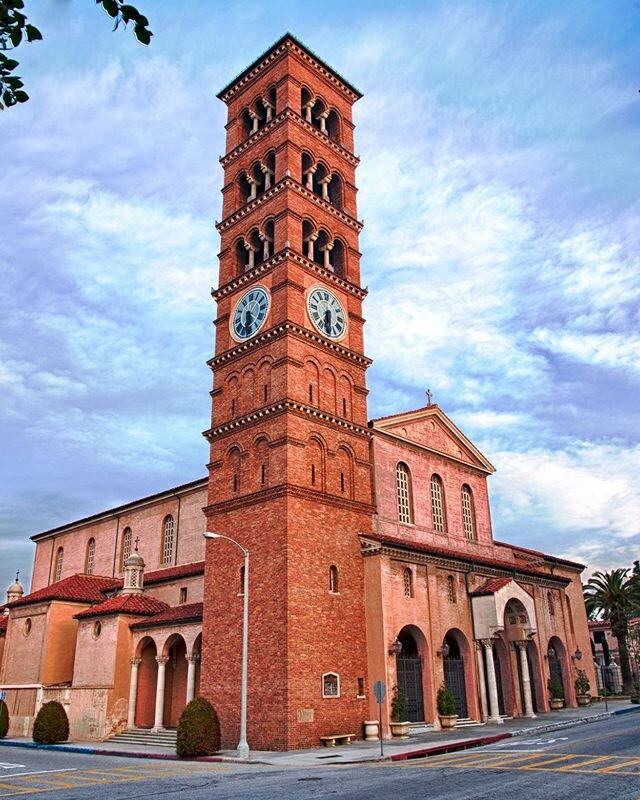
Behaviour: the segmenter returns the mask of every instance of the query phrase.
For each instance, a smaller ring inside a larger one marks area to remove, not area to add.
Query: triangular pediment
[[[370,423],[374,430],[415,444],[477,468],[490,474],[496,470],[489,461],[455,425],[436,404],[424,408],[374,420]]]

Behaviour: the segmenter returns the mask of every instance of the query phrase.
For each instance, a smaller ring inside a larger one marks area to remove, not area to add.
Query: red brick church
[[[37,534],[31,592],[12,584],[0,623],[0,688],[7,693],[13,734],[28,735],[39,704],[55,697],[67,706],[74,738],[102,739],[128,728],[160,731],[175,727],[184,704],[198,694],[210,699],[220,714],[224,747],[234,747],[239,737],[243,591],[242,553],[224,540],[204,542],[204,530],[229,535],[250,552],[249,599],[248,740],[252,749],[288,749],[318,746],[321,736],[348,731],[361,737],[364,720],[378,718],[372,687],[378,679],[405,691],[412,723],[439,728],[434,696],[444,680],[453,689],[459,718],[479,723],[548,711],[547,681],[553,676],[563,684],[566,706],[576,705],[574,681],[577,658],[591,652],[580,579],[582,565],[493,539],[487,485],[493,466],[436,404],[375,420],[368,420],[362,303],[367,293],[361,282],[352,107],[361,95],[346,79],[287,33],[217,95],[228,107],[219,271],[211,417],[208,477]],[[596,686],[590,657],[579,663]],[[383,733],[388,736],[388,698],[383,709]]]

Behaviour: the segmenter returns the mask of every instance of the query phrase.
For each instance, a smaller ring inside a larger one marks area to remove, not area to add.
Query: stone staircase
[[[177,731],[165,729],[159,732],[155,732],[149,729],[135,728],[117,734],[108,740],[111,743],[131,747],[141,746],[175,752],[176,748]]]

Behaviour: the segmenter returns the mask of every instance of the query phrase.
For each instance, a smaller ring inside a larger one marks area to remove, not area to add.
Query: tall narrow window
[[[448,601],[451,603],[456,603],[457,601],[456,589],[455,584],[455,579],[453,575],[449,575],[447,579],[447,587]]]
[[[338,570],[335,565],[331,565],[329,571],[329,591],[332,593],[338,593]]]
[[[404,596],[411,599],[414,595],[413,580],[413,574],[411,568],[405,568],[403,573],[404,587]]]
[[[341,493],[343,493],[344,495],[345,489],[345,477],[344,472],[340,472],[340,479]]]
[[[309,384],[309,402],[312,403],[313,403],[314,399],[313,384]]]
[[[130,527],[126,527],[123,532],[122,538],[121,557],[121,572],[124,567],[124,563],[131,554],[132,542],[132,532]]]
[[[407,524],[412,522],[411,494],[410,477],[409,469],[406,464],[401,462],[397,465],[396,472],[396,482],[397,498],[398,518],[400,522]]]
[[[85,572],[90,575],[94,573],[95,550],[95,538],[90,538],[87,544],[85,564]]]
[[[464,537],[470,540],[475,540],[477,537],[475,517],[472,493],[470,487],[464,483],[461,492],[461,499]]]
[[[311,464],[311,484],[315,486],[316,478],[316,469],[315,464]]]
[[[59,547],[57,551],[56,556],[54,575],[54,582],[60,581],[62,574],[64,551],[63,547]]]
[[[236,494],[239,490],[239,478],[238,474],[234,474],[233,477],[233,490]]]
[[[174,518],[170,515],[164,518],[163,529],[163,537],[162,560],[162,565],[167,565],[173,563],[174,545]]]
[[[444,494],[442,480],[438,475],[434,474],[431,478],[431,493],[432,515],[433,528],[435,532],[443,533],[446,529],[444,503]]]
[[[266,468],[265,464],[262,464],[260,470],[260,481],[261,485],[264,485],[266,480]]]
[[[180,604],[185,604],[187,600],[188,592],[188,591],[187,587],[181,587],[180,589],[179,596],[179,600]]]

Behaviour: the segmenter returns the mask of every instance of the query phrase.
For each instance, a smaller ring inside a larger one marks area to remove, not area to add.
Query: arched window
[[[335,565],[331,565],[329,571],[329,591],[332,593],[338,593],[339,590],[338,585],[338,570]]]
[[[408,466],[401,461],[396,468],[396,482],[397,500],[398,518],[401,523],[410,524],[413,518],[412,509],[410,474]]]
[[[121,572],[124,567],[124,563],[131,554],[132,542],[132,532],[130,527],[126,527],[123,532],[122,538],[121,555]]]
[[[86,552],[85,565],[85,573],[90,575],[94,573],[95,551],[95,538],[90,538],[87,544]]]
[[[64,550],[62,546],[60,546],[57,551],[56,556],[54,575],[54,583],[60,580],[62,575],[63,561],[64,554]]]
[[[477,539],[476,524],[472,493],[470,487],[464,483],[461,492],[461,503],[462,509],[463,527],[465,538],[469,540],[473,540]]]
[[[456,603],[457,599],[455,583],[455,579],[453,575],[449,575],[447,579],[447,589],[448,601],[451,603]]]
[[[444,493],[442,481],[438,475],[434,474],[431,478],[431,494],[432,514],[433,530],[442,534],[446,528],[446,523],[444,499]]]
[[[164,520],[163,527],[162,565],[167,565],[173,563],[174,543],[174,519],[171,515],[167,515]]]
[[[413,574],[411,568],[405,568],[403,573],[404,591],[404,596],[411,599],[414,595],[413,578]]]
[[[555,616],[555,608],[554,599],[551,591],[547,591],[547,600],[548,608],[550,616]]]

